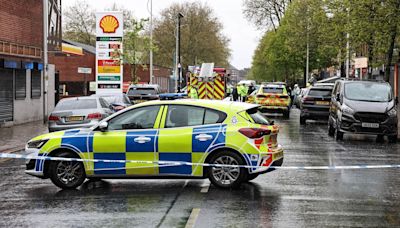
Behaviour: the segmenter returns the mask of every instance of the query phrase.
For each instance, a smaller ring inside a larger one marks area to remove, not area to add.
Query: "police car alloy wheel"
[[[247,172],[245,168],[233,167],[213,167],[209,169],[209,178],[211,182],[218,187],[225,188],[235,188],[239,187],[241,183],[247,179]],[[218,153],[212,158],[210,163],[220,165],[230,165],[234,166],[239,165],[244,165],[243,158],[234,153],[230,151],[225,151]]]
[[[81,185],[86,178],[85,173],[84,167],[82,162],[72,161],[51,161],[49,168],[49,175],[52,182],[57,186],[63,189],[73,189]],[[61,157],[72,158],[75,156],[70,152],[63,152],[56,155],[57,157]]]

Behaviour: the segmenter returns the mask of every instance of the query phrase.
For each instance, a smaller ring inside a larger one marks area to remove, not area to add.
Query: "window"
[[[220,112],[215,110],[207,109],[205,115],[204,120],[204,124],[212,124],[221,123],[225,120],[226,116],[226,114],[222,112]]]
[[[32,70],[31,73],[31,98],[40,98],[41,96],[41,71],[36,70]]]
[[[167,117],[165,127],[168,128],[176,127],[193,126],[199,125],[210,124],[222,123],[226,118],[226,114],[215,110],[207,109],[199,107],[192,106],[178,105],[169,105],[168,110]]]
[[[15,73],[15,99],[22,99],[26,98],[26,70],[16,70]]]
[[[258,107],[254,107],[256,108],[249,109],[242,113],[240,113],[240,115],[249,121],[258,124],[266,125],[270,125],[270,121],[259,111],[258,112]],[[245,114],[245,112],[247,114],[247,118]]]
[[[106,100],[102,98],[99,98],[99,101],[102,108],[110,108],[110,107]]]
[[[314,88],[310,89],[309,94],[308,92],[308,96],[321,97],[330,97],[332,92],[331,90],[327,89],[312,89]]]
[[[263,89],[263,93],[270,93],[279,94],[283,94],[283,88],[273,87],[264,87]]]
[[[54,110],[55,111],[71,110],[84,109],[96,109],[97,107],[97,103],[96,99],[68,99],[66,100],[61,100],[57,105]]]
[[[149,129],[154,128],[155,121],[159,111],[160,106],[148,106],[146,107],[142,107],[130,110],[119,115],[115,117],[108,122],[108,130],[114,130],[137,129]]]

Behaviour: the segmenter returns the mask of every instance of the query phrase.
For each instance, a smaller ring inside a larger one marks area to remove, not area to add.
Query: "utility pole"
[[[175,64],[174,69],[175,67],[174,71],[175,81],[175,92],[179,91],[178,90],[178,73],[179,75],[178,70],[178,45],[179,47],[178,40],[178,30],[179,22],[178,24],[179,18],[177,21],[175,32],[176,43],[175,54]]]
[[[153,12],[153,7],[152,0],[148,0],[150,1],[150,57],[150,76],[149,83],[152,84],[153,84],[153,15],[152,10]]]
[[[181,89],[181,84],[182,72],[181,55],[181,40],[180,38],[181,34],[180,30],[181,24],[181,18],[183,18],[183,16],[180,12],[178,15],[178,49],[178,65],[177,63],[178,69],[178,91],[176,92],[180,93]]]
[[[46,81],[48,76],[47,72],[48,68],[48,19],[49,11],[48,7],[49,5],[48,0],[44,0],[42,1],[43,7],[43,78],[42,82],[43,92],[43,123],[47,123],[46,106],[46,98],[47,94]]]

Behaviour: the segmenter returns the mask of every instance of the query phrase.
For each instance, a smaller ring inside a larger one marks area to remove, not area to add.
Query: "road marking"
[[[193,208],[188,220],[185,226],[185,228],[192,228],[194,227],[199,214],[201,209],[199,208]]]
[[[200,192],[203,193],[207,193],[209,191],[210,183],[206,183],[206,185],[203,185]]]

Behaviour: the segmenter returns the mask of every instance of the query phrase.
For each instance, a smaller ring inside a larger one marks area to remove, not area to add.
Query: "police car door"
[[[207,153],[211,147],[220,145],[220,142],[225,143],[225,136],[222,132],[224,128],[220,123],[216,123],[220,118],[222,123],[223,119],[219,117],[224,116],[217,111],[195,106],[183,105],[170,105],[164,112],[163,118],[159,134],[158,157],[159,161],[173,161],[182,162],[203,163]],[[159,167],[160,175],[166,174],[179,175],[186,175],[203,176],[203,167],[198,165],[178,165],[174,166]],[[211,121],[207,121],[210,117],[216,119]],[[206,126],[204,124],[206,120]]]
[[[108,121],[108,129],[104,132],[96,132],[93,137],[93,159],[123,160],[144,161],[139,163],[132,162],[124,163],[106,163],[100,162],[94,164],[94,174],[97,175],[153,175],[157,173],[157,165],[154,164],[157,144],[158,125],[162,114],[162,107],[158,105],[145,106],[132,109],[116,116]]]

